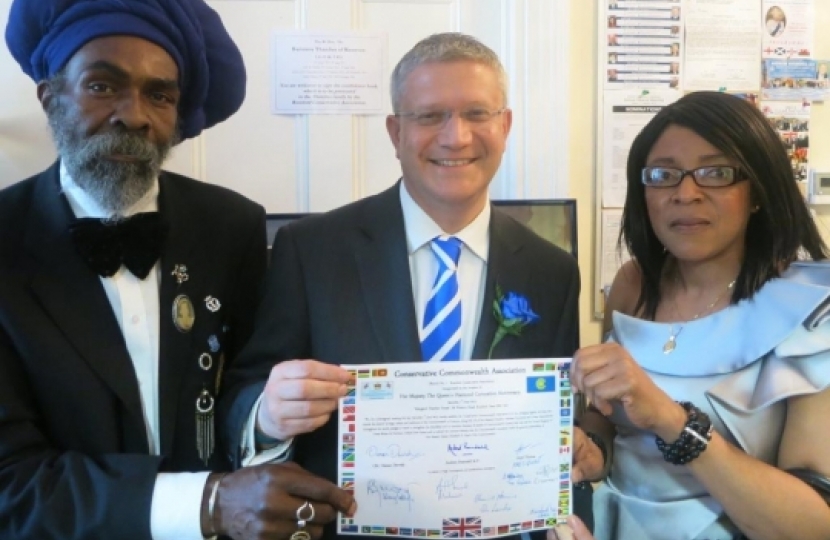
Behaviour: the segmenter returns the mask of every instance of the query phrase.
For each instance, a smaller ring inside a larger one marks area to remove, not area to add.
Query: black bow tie
[[[110,277],[116,273],[123,263],[137,278],[144,279],[160,256],[167,233],[167,226],[157,211],[151,213],[140,213],[133,216],[115,221],[92,218],[77,219],[71,224],[69,230],[78,252],[96,273],[104,277]]]

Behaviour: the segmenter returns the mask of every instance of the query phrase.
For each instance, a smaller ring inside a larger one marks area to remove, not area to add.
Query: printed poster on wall
[[[830,98],[830,85],[828,79],[828,69],[830,62],[807,59],[764,59],[763,64],[763,79],[761,91],[762,99],[767,100],[794,101],[824,101]]]
[[[634,138],[651,119],[664,107],[680,98],[681,92],[671,89],[623,89],[605,92],[604,102],[605,106],[603,121],[602,193],[602,208],[621,208],[624,204],[627,184],[626,175],[626,167],[629,150]]]
[[[814,0],[763,0],[763,58],[808,58],[812,56],[814,47]]]
[[[606,35],[607,46],[605,88],[610,89],[634,86],[638,88],[651,87],[663,87],[678,88],[682,66],[681,48],[683,41],[682,10],[680,0],[607,0]]]
[[[383,114],[386,45],[386,35],[362,32],[342,33],[280,31],[272,35],[272,111],[275,114]]]
[[[735,91],[757,91],[761,77],[758,52],[761,48],[759,0],[688,0],[684,5],[686,26],[685,31],[685,69],[682,85],[684,91],[708,90]]]

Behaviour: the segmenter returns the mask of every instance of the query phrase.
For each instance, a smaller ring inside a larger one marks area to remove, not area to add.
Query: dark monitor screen
[[[284,225],[312,214],[308,213],[287,213],[283,214],[266,214],[266,231],[268,246],[272,246],[278,229]]]
[[[493,204],[522,223],[541,236],[576,257],[577,253],[577,238],[576,203],[575,199],[542,199],[538,200],[493,200]],[[308,213],[288,213],[284,214],[270,214],[266,216],[266,225],[268,245],[272,245],[278,229],[283,225],[312,214]]]
[[[576,257],[577,257],[577,224],[576,199],[539,199],[537,200],[496,200],[492,201],[494,205],[550,242]]]

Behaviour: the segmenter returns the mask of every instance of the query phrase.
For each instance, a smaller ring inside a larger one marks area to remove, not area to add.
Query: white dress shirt
[[[490,204],[486,204],[480,214],[462,230],[452,235],[463,242],[457,269],[462,317],[461,360],[471,359],[480,319],[486,276],[489,247],[489,230],[491,211]],[[435,237],[447,235],[412,198],[401,181],[400,188],[400,197],[403,213],[413,294],[420,338],[423,332],[423,320],[426,306],[439,268],[438,263],[429,244]]]
[[[121,330],[136,374],[147,433],[148,445],[151,454],[158,455],[160,451],[159,406],[159,362],[160,324],[159,309],[160,265],[158,261],[144,280],[139,279],[123,266],[111,277],[100,279]],[[154,540],[202,540],[200,518],[203,492],[209,471],[191,473],[158,473],[154,489],[150,515],[151,533]],[[112,217],[72,180],[62,164],[60,170],[60,185],[76,218],[92,217],[99,218]],[[246,456],[244,466],[284,458],[289,444],[281,445],[257,455],[254,451],[254,432],[255,406],[242,440],[242,455]],[[159,184],[157,179],[148,193],[123,213],[123,218],[142,212],[158,211]]]

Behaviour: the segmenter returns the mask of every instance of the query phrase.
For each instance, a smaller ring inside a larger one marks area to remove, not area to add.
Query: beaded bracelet
[[[687,421],[678,439],[670,444],[657,435],[656,440],[657,447],[662,453],[665,461],[677,465],[684,465],[697,458],[707,447],[713,432],[712,424],[708,415],[689,402],[678,402],[687,413]]]

